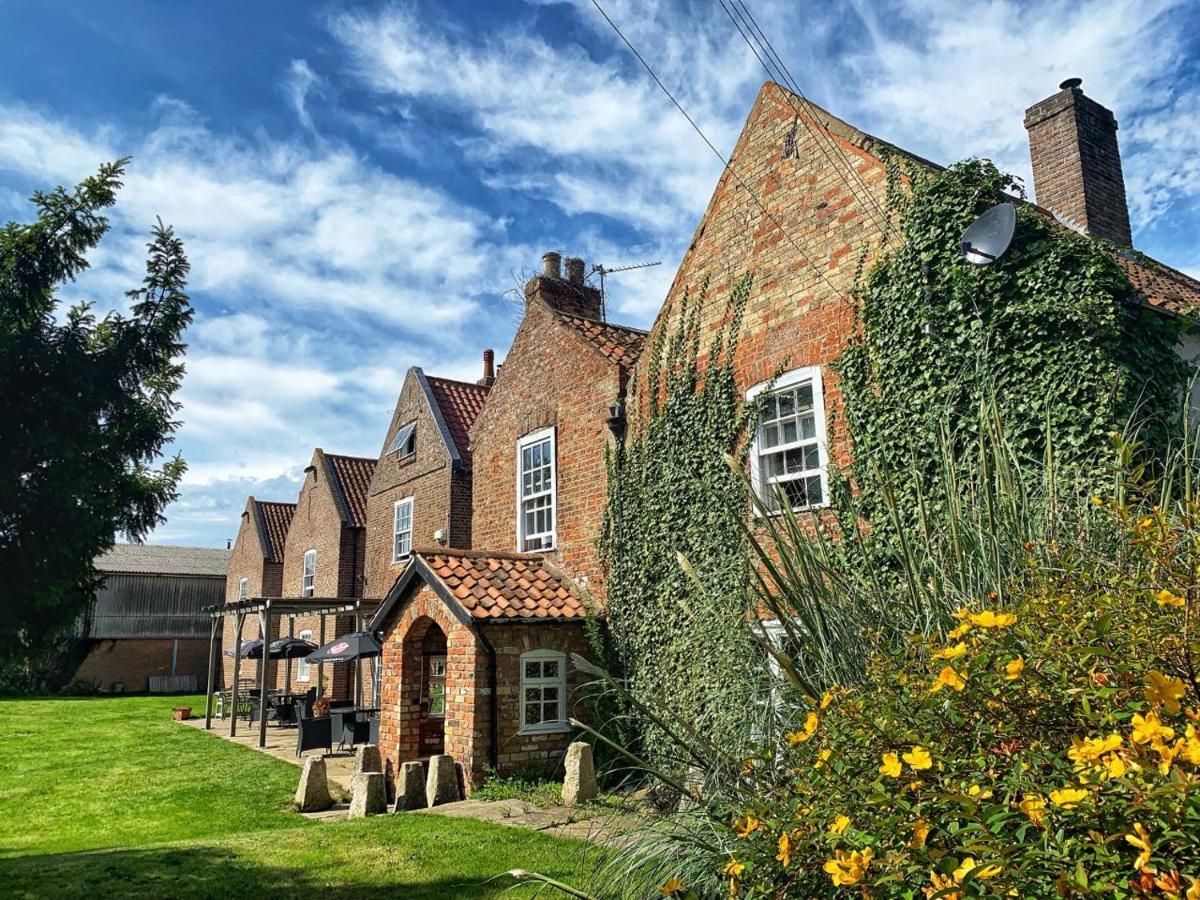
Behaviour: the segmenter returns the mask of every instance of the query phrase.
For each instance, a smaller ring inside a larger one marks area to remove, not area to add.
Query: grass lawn
[[[183,703],[202,708],[203,698],[125,697],[0,700],[0,886],[3,896],[256,896],[279,897],[306,894],[339,898],[377,887],[407,898],[529,896],[501,874],[511,868],[533,869],[570,881],[587,866],[587,846],[515,828],[421,814],[385,816],[351,822],[313,823],[286,808],[299,778],[299,768],[170,721],[170,707]]]

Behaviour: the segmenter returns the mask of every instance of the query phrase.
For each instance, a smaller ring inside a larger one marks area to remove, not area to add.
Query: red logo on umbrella
[[[345,642],[340,642],[330,647],[330,654],[339,654],[348,649],[350,645]]]

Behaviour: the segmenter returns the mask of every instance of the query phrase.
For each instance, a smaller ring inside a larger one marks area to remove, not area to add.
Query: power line
[[[789,95],[787,101],[831,167],[845,185],[864,212],[880,230],[886,243],[893,226],[887,214],[877,201],[869,187],[827,130],[813,127],[807,119],[808,114],[797,106]],[[737,31],[772,80],[782,83],[792,93],[798,95],[807,105],[812,106],[743,0],[717,0]],[[861,194],[846,177],[846,171],[861,187]],[[826,143],[833,148],[833,156],[826,149]],[[770,61],[770,65],[763,57],[763,53]]]
[[[814,260],[813,255],[804,250],[758,197],[751,188],[733,168],[730,163],[707,137],[699,126],[666,86],[648,63],[611,18],[597,0],[592,0],[593,4],[613,30],[639,62],[662,91],[723,165],[755,202],[763,213],[791,244],[817,275],[834,293],[842,297],[846,302],[850,302],[849,297],[827,279]]]

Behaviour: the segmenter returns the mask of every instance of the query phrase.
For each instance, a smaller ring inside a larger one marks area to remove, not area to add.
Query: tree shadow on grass
[[[341,865],[322,865],[320,859],[307,859],[302,867],[272,866],[218,847],[164,847],[139,850],[95,851],[0,860],[0,894],[8,897],[51,898],[142,897],[254,897],[258,898],[319,897],[323,900],[358,900],[378,890],[410,900],[447,900],[451,898],[530,897],[529,888],[513,889],[513,881],[505,875],[489,880],[447,876],[425,879],[419,873],[389,877],[385,867],[349,873]]]

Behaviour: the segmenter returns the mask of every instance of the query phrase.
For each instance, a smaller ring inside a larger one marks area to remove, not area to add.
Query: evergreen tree
[[[70,192],[62,188],[32,196],[38,217],[30,224],[9,222],[0,231],[0,613],[0,660],[11,666],[43,655],[83,613],[98,582],[93,560],[113,544],[118,533],[132,540],[142,539],[161,521],[163,508],[177,497],[177,486],[186,466],[179,456],[162,461],[162,452],[178,426],[175,395],[182,378],[183,333],[193,314],[185,288],[189,266],[181,241],[160,220],[153,229],[142,287],[126,292],[128,312],[96,316],[87,302],[66,309],[56,293],[88,267],[86,253],[97,246],[109,227],[103,212],[114,204],[127,159],[105,165]]]

